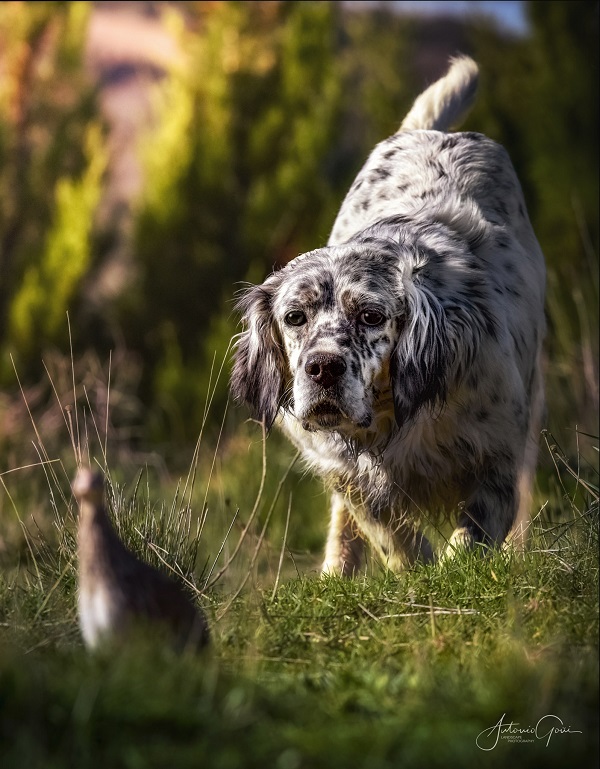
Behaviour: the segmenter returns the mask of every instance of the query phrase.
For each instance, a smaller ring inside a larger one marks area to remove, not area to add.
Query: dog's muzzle
[[[302,424],[305,430],[326,429],[334,429],[345,423],[352,423],[344,405],[343,390],[343,378],[348,368],[345,359],[338,354],[325,352],[317,352],[309,355],[304,366],[304,371],[310,383],[311,398],[312,402],[302,420]]]

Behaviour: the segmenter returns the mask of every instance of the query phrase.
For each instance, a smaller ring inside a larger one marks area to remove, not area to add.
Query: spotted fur
[[[246,327],[238,338],[231,384],[234,396],[250,405],[256,418],[279,424],[333,491],[332,515],[323,569],[350,575],[360,567],[365,538],[393,570],[435,556],[420,528],[450,515],[457,525],[444,553],[451,555],[460,547],[501,544],[513,532],[526,528],[543,402],[541,347],[544,334],[545,262],[529,221],[520,187],[506,150],[481,134],[446,132],[470,104],[475,91],[478,70],[472,59],[455,59],[447,74],[420,96],[398,132],[376,147],[345,198],[326,247],[301,255],[245,294],[239,303]]]

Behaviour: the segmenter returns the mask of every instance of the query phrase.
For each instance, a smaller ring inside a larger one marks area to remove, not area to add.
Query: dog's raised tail
[[[400,131],[407,131],[420,129],[446,131],[460,123],[473,103],[477,88],[478,80],[478,66],[472,59],[466,56],[461,56],[452,59],[450,68],[444,76],[430,86],[417,98],[408,114],[400,126]]]

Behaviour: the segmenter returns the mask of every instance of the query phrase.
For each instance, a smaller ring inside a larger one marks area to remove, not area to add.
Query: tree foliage
[[[80,281],[89,269],[91,258],[91,238],[94,215],[101,195],[101,182],[106,163],[106,159],[100,127],[95,123],[90,123],[84,138],[86,167],[79,178],[60,177],[55,184],[53,218],[46,235],[43,250],[38,260],[26,267],[22,280],[11,302],[8,323],[8,342],[27,355],[34,350],[39,351],[39,340],[52,340],[60,337],[65,321],[65,313]]]
[[[81,66],[90,3],[0,3],[0,373],[7,382],[8,352],[17,356],[20,373],[33,380],[41,369],[41,355],[49,344],[64,345],[67,308],[73,315],[74,347],[122,345],[144,363],[140,391],[159,435],[187,439],[197,432],[211,387],[236,327],[232,296],[244,280],[256,281],[300,252],[325,244],[341,198],[374,143],[393,132],[416,94],[441,71],[440,50],[430,40],[444,34],[444,49],[471,52],[481,65],[482,81],[477,103],[466,128],[482,131],[506,146],[522,180],[532,219],[549,265],[549,409],[564,422],[580,421],[597,407],[598,119],[597,1],[527,3],[531,29],[523,36],[509,36],[488,21],[441,24],[407,19],[384,8],[292,0],[288,2],[201,2],[166,4],[163,17],[183,54],[156,85],[153,124],[139,145],[145,185],[132,214],[133,281],[124,284],[113,305],[98,304],[95,322],[84,321],[80,287],[89,267],[106,259],[111,244],[95,238],[95,210],[104,193],[106,150],[93,92]],[[213,402],[217,419],[226,400],[225,376]]]
[[[84,73],[82,62],[83,43],[90,5],[82,2],[15,3],[0,4],[0,40],[2,47],[2,66],[0,74],[0,351],[0,375],[5,381],[12,373],[7,354],[14,354],[22,374],[39,369],[39,358],[45,346],[66,338],[65,313],[90,262],[92,223],[101,192],[105,158],[103,136],[96,110],[93,90]]]

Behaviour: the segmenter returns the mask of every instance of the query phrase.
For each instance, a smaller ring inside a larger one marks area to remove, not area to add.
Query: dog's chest
[[[430,510],[451,511],[461,500],[462,472],[426,422],[416,426],[405,435],[379,435],[378,444],[364,436],[362,444],[351,440],[346,441],[332,433],[308,432],[299,427],[295,420],[289,419],[282,422],[283,429],[300,450],[305,461],[332,488],[347,496],[354,506],[369,508],[371,514],[383,521],[392,508],[417,511],[426,507]]]

